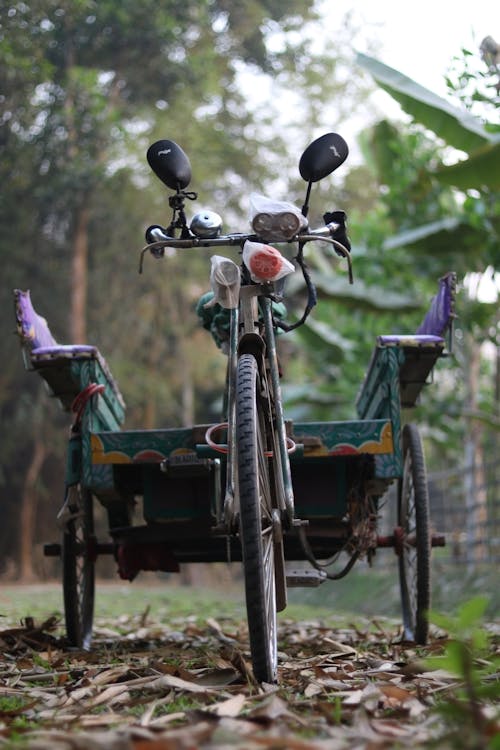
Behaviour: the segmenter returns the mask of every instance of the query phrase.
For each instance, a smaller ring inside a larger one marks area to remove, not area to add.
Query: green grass
[[[239,620],[245,620],[243,582],[205,588],[182,586],[174,576],[165,581],[151,574],[144,574],[132,583],[114,581],[96,582],[96,618],[114,619],[120,616],[139,616],[147,611],[152,618],[165,622],[191,617],[200,623],[210,617],[220,620],[227,617]],[[394,556],[393,566],[369,568],[366,563],[361,562],[342,580],[325,582],[317,589],[289,589],[289,605],[279,618],[296,620],[319,619],[333,624],[355,615],[365,618],[400,617],[400,606],[397,561]],[[498,617],[500,597],[495,574],[491,567],[468,574],[460,567],[440,566],[435,563],[433,573],[433,610],[447,613],[477,594],[485,594],[490,601],[486,615],[492,618]],[[28,615],[39,621],[55,613],[63,614],[62,586],[58,583],[36,585],[5,585],[0,588],[0,628],[14,625]]]
[[[190,617],[201,623],[210,617],[220,621],[226,618],[245,620],[245,608],[243,588],[236,584],[229,589],[209,588],[198,588],[167,583],[141,585],[140,579],[131,584],[96,582],[95,614],[97,618],[111,619],[123,616],[139,616],[147,611],[151,618],[167,622]],[[38,622],[53,614],[63,614],[62,586],[56,583],[51,584],[13,585],[3,586],[0,591],[0,628],[14,625],[30,615]],[[281,616],[293,619],[330,618],[336,613],[330,608],[301,602],[294,593],[294,600]]]
[[[102,582],[97,581],[96,586],[95,612],[97,617],[114,618],[123,615],[140,615],[148,610],[152,617],[171,618],[181,618],[194,615],[198,618],[229,616],[238,616],[238,609],[243,614],[242,602],[211,590],[201,590],[178,586],[151,584],[141,586],[140,581],[129,584]],[[54,613],[63,613],[62,587],[59,583],[50,584],[16,585],[3,586],[0,593],[0,626],[4,617],[10,621],[18,622],[27,616],[34,617],[37,621]]]
[[[356,613],[365,617],[378,617],[383,616],[399,618],[401,614],[397,557],[392,553],[393,561],[385,559],[383,568],[378,562],[371,568],[364,562],[358,563],[346,577],[337,581],[327,581],[316,589],[297,589],[290,592],[290,603],[300,603],[313,608],[317,605],[323,610],[329,609],[331,614]],[[483,593],[489,600],[487,615],[491,618],[497,617],[500,610],[500,592],[497,573],[493,565],[468,572],[461,566],[440,565],[436,559],[432,567],[432,610],[447,612],[452,611],[471,598]]]
[[[0,713],[4,714],[9,713],[19,712],[24,708],[26,704],[26,700],[24,697],[12,696],[0,696]]]

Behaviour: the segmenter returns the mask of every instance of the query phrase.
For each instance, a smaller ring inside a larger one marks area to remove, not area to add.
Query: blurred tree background
[[[169,223],[165,189],[151,176],[144,157],[148,144],[162,136],[178,141],[190,157],[199,205],[221,211],[227,231],[244,229],[251,188],[302,204],[305,186],[297,180],[297,159],[311,138],[336,128],[350,141],[342,122],[359,111],[368,122],[366,99],[378,83],[396,98],[413,120],[372,122],[360,139],[363,158],[316,188],[310,222],[318,224],[323,211],[341,207],[348,212],[355,259],[356,286],[349,288],[338,260],[321,247],[308,257],[320,292],[320,303],[309,324],[282,341],[287,416],[304,419],[340,419],[354,416],[354,401],[377,333],[415,330],[442,273],[455,268],[465,284],[457,330],[457,361],[443,365],[418,412],[436,463],[461,461],[467,441],[480,451],[498,431],[498,341],[498,307],[474,295],[475,274],[493,276],[498,267],[498,185],[488,173],[498,173],[498,136],[491,113],[498,104],[498,61],[488,53],[464,51],[450,67],[450,98],[460,113],[455,129],[435,115],[446,107],[414,90],[400,92],[388,69],[382,71],[371,57],[356,61],[342,50],[351,50],[357,29],[346,18],[334,50],[318,51],[314,42],[318,19],[314,6],[301,0],[258,0],[240,5],[220,0],[143,2],[103,0],[31,0],[3,4],[0,32],[0,68],[2,72],[0,250],[4,282],[0,289],[3,365],[0,381],[0,414],[3,427],[0,460],[0,489],[4,519],[0,533],[0,572],[28,578],[41,568],[41,543],[55,538],[55,516],[61,503],[67,417],[46,397],[39,379],[23,371],[12,316],[12,288],[30,288],[34,303],[61,343],[95,343],[105,355],[128,404],[126,428],[150,428],[216,420],[226,361],[198,325],[193,306],[208,284],[209,254],[176,254],[157,265],[148,258],[143,276],[136,273],[145,228],[151,223]],[[269,91],[268,100],[255,102],[248,81]],[[300,310],[301,290],[296,288],[291,300]]]

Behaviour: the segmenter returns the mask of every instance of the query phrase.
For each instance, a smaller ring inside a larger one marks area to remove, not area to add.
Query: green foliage
[[[500,135],[493,121],[486,122],[484,116],[499,106],[497,97],[485,87],[485,81],[494,79],[498,72],[479,66],[478,56],[463,50],[463,57],[454,59],[454,72],[448,77],[448,87],[454,99],[453,103],[435,95],[400,73],[365,55],[358,56],[358,61],[401,106],[414,122],[408,125],[381,122],[364,135],[363,145],[379,181],[384,188],[385,215],[392,226],[391,236],[383,241],[383,247],[390,255],[399,278],[424,292],[436,277],[451,269],[457,271],[465,288],[459,296],[457,307],[458,319],[454,344],[459,371],[447,373],[447,383],[455,383],[455,391],[440,388],[437,400],[431,396],[428,410],[419,409],[419,416],[432,426],[432,433],[442,445],[447,441],[450,454],[458,461],[464,442],[475,445],[477,463],[482,463],[481,447],[495,439],[494,426],[499,420],[491,419],[488,435],[481,427],[486,413],[498,414],[498,373],[492,371],[486,376],[484,367],[475,365],[483,356],[480,348],[486,340],[498,346],[498,326],[497,305],[474,299],[473,271],[493,280],[500,263],[499,246],[500,209],[498,195],[498,161]],[[466,152],[468,157],[458,160],[450,146]],[[478,102],[482,104],[480,117],[475,115]],[[378,215],[367,222],[381,220]],[[476,95],[481,88],[483,97]]]
[[[388,213],[388,218],[397,223],[400,229],[404,229],[435,220],[441,216],[444,210],[449,210],[452,204],[449,194],[432,178],[431,173],[440,163],[440,149],[438,144],[414,125],[403,130],[387,120],[382,120],[360,136],[364,155],[385,190],[384,202]]]
[[[10,696],[0,696],[0,715],[8,713],[18,712],[22,711],[25,705],[25,699],[18,696]]]
[[[454,616],[445,615],[434,612],[431,615],[431,619],[434,624],[448,632],[449,637],[455,639],[447,644],[445,657],[433,657],[438,660],[441,667],[458,675],[463,675],[463,665],[460,655],[457,661],[457,647],[457,640],[461,641],[461,645],[468,645],[471,651],[479,658],[485,655],[488,645],[488,636],[483,626],[483,620],[488,604],[488,598],[484,596],[477,596],[461,604]]]
[[[500,142],[485,145],[471,153],[467,160],[448,166],[444,166],[436,171],[436,177],[442,183],[455,186],[463,190],[482,188],[496,190],[500,189]]]
[[[454,739],[456,748],[495,748],[496,722],[488,714],[484,707],[497,703],[500,698],[500,685],[498,681],[499,658],[492,647],[493,636],[485,629],[484,617],[488,602],[487,597],[479,596],[464,603],[457,611],[456,616],[445,616],[431,613],[431,621],[448,632],[448,637],[443,654],[426,658],[426,664],[429,669],[443,669],[459,677],[461,681],[461,687],[445,697],[437,704],[437,710],[445,719],[449,726],[449,733],[439,740]]]
[[[478,119],[474,117],[466,110],[453,105],[402,74],[377,60],[364,54],[359,54],[357,58],[359,64],[369,71],[377,81],[379,85],[391,95],[414,120],[421,123],[427,128],[439,135],[444,141],[455,148],[468,153],[498,139],[494,134],[490,133]]]
[[[488,49],[490,40],[495,44],[491,37],[487,38],[480,44],[481,60],[476,53],[466,48],[461,49],[459,54],[453,57],[446,78],[446,83],[449,91],[454,97],[459,99],[463,107],[477,116],[487,118],[498,105],[498,92],[499,74],[498,65],[495,58]],[[499,131],[499,123],[485,122],[485,127],[491,132]]]

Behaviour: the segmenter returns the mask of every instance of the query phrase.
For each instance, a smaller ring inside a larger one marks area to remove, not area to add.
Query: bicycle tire
[[[265,455],[265,434],[258,390],[259,376],[257,362],[251,354],[243,354],[238,361],[236,391],[236,436],[239,502],[240,506],[240,522],[239,529],[242,553],[247,615],[252,663],[255,678],[260,682],[274,683],[277,679],[277,630],[275,576],[275,546],[273,538],[273,516],[268,467],[268,459]]]
[[[63,594],[66,630],[67,637],[71,646],[87,650],[91,646],[94,610],[95,578],[95,544],[92,494],[89,490],[77,485],[67,489],[71,493],[68,504],[69,518],[66,522],[63,532],[62,547]]]
[[[422,444],[417,426],[409,423],[403,429],[402,441],[404,466],[403,475],[398,481],[398,524],[402,531],[402,543],[399,553],[399,573],[404,633],[404,638],[424,646],[428,636],[428,615],[431,599],[431,573],[430,564],[431,548],[429,498],[425,461]]]

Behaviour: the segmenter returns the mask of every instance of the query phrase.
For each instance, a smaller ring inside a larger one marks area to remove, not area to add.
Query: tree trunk
[[[73,246],[71,285],[71,316],[70,327],[71,343],[78,344],[87,344],[86,318],[88,263],[88,228],[90,214],[86,199],[81,207],[77,210]]]
[[[34,579],[33,556],[34,536],[38,495],[36,491],[36,483],[47,454],[46,444],[39,434],[35,438],[31,462],[27,471],[21,499],[20,526],[19,534],[20,548],[20,577],[22,581],[29,581]]]

